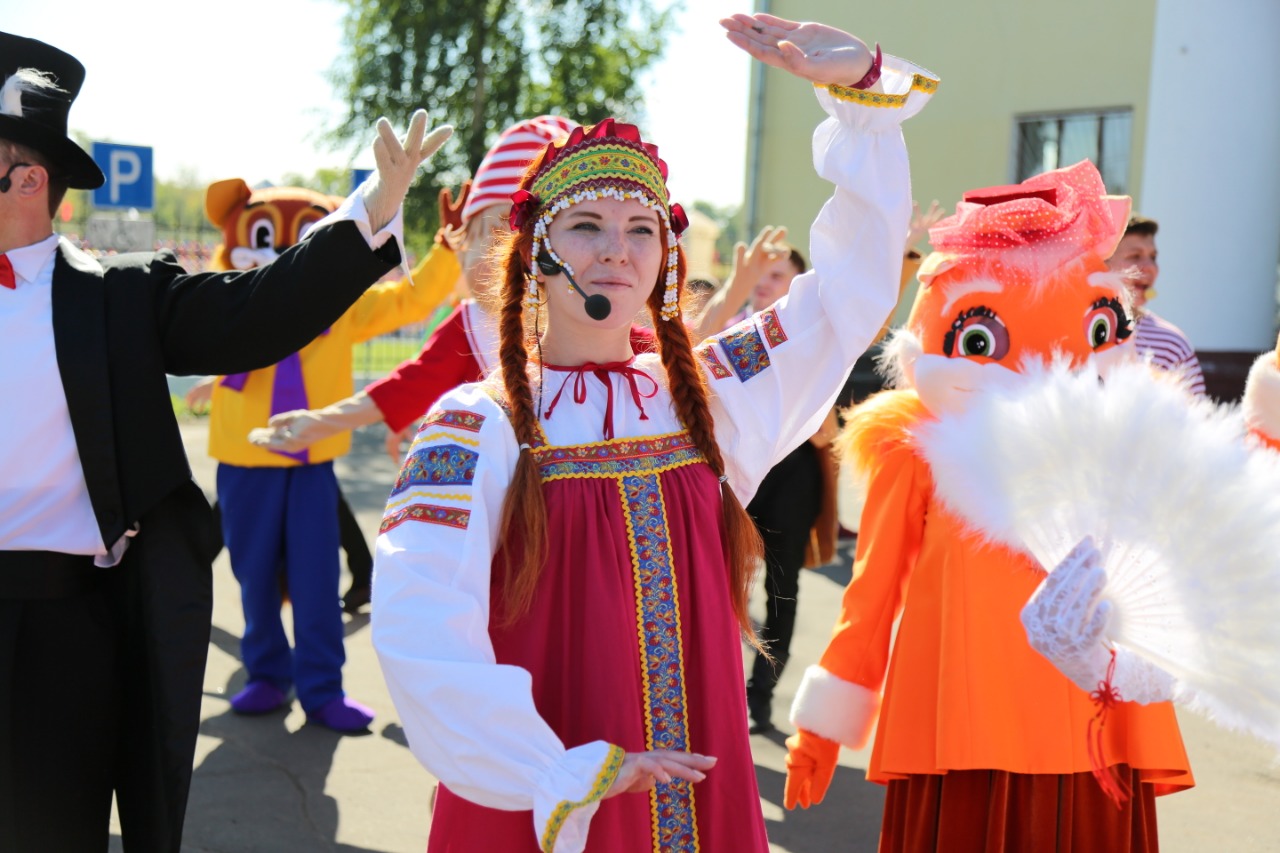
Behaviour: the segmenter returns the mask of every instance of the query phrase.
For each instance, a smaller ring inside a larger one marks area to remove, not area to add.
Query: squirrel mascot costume
[[[212,393],[209,452],[218,461],[217,486],[224,538],[240,588],[246,626],[241,649],[249,683],[230,701],[236,713],[263,714],[285,706],[293,687],[309,720],[339,731],[360,731],[372,721],[373,711],[344,696],[341,674],[345,656],[338,584],[339,573],[338,486],[332,461],[350,450],[350,433],[335,435],[297,453],[275,452],[249,443],[248,433],[282,411],[325,406],[352,394],[352,345],[426,318],[449,295],[461,272],[452,252],[437,243],[408,278],[372,286],[337,322],[303,349],[271,367],[219,378]],[[242,179],[230,179],[211,184],[206,193],[206,214],[224,234],[213,261],[214,268],[244,269],[267,264],[337,206],[341,200],[295,186],[252,190]],[[293,609],[294,643],[291,649],[280,618],[282,570]]]

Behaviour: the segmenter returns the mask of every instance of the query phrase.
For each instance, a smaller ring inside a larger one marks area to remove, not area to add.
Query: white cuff
[[[790,720],[793,725],[853,749],[860,749],[865,745],[877,718],[880,705],[880,695],[863,686],[842,679],[819,666],[814,665],[807,668],[791,709]]]
[[[375,234],[371,229],[368,213],[363,200],[363,184],[347,197],[337,209],[315,225],[312,229],[338,221],[349,221],[354,222],[371,249],[376,250],[385,245],[388,240],[394,239],[400,251],[401,265],[404,275],[412,281],[412,271],[409,267],[403,235],[403,206],[399,207],[391,222]]]
[[[1244,394],[1242,408],[1248,426],[1274,440],[1280,440],[1280,368],[1277,364],[1275,350],[1269,350],[1256,359],[1249,373]]]
[[[820,104],[830,116],[860,129],[879,131],[893,129],[919,112],[939,86],[939,78],[931,72],[899,58],[884,54],[882,60],[882,73],[877,91],[856,89],[838,85],[815,85]]]
[[[567,751],[563,760],[549,771],[535,790],[533,812],[534,827],[542,853],[580,853],[585,848],[590,820],[598,808],[600,800],[613,783],[621,767],[625,754],[623,748],[600,741],[596,741]]]

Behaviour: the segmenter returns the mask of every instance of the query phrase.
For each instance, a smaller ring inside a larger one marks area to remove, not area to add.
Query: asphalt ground
[[[379,713],[368,735],[344,736],[307,724],[296,701],[288,712],[250,718],[232,714],[228,700],[246,681],[237,651],[243,626],[238,587],[224,552],[215,563],[215,600],[199,740],[183,849],[195,853],[308,853],[327,850],[348,853],[416,853],[425,849],[434,779],[412,758],[371,647],[368,612],[346,617],[347,663],[344,671],[346,691]],[[1160,843],[1165,853],[1245,853],[1280,850],[1280,774],[1275,755],[1262,743],[1223,731],[1197,715],[1182,714],[1183,729],[1198,784],[1194,790],[1159,799]],[[867,753],[845,750],[826,801],[813,809],[786,812],[782,807],[786,731],[751,739],[763,809],[773,852],[875,851],[884,796],[882,787],[864,781]],[[838,563],[803,575],[791,661],[775,697],[775,722],[788,731],[785,716],[804,667],[820,657],[851,570],[847,546]],[[383,453],[381,426],[356,432],[353,452],[336,464],[343,489],[372,544],[396,467]],[[197,419],[182,426],[196,479],[212,496],[215,465],[206,455],[207,424]],[[122,851],[118,835],[112,835],[111,851]],[[755,606],[762,617],[762,593]]]

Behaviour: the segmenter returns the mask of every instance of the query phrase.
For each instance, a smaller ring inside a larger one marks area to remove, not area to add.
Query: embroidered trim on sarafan
[[[573,810],[595,802],[603,797],[615,780],[625,757],[625,750],[615,745],[610,745],[610,750],[587,796],[580,801],[559,801],[549,820],[540,843],[540,849],[546,853],[550,853],[553,849],[559,833],[567,817]]]
[[[764,331],[765,338],[771,348],[775,348],[788,340],[787,336],[781,325],[776,309],[770,307],[760,314],[761,325]]]
[[[479,453],[456,444],[421,444],[412,450],[403,465],[391,495],[396,495],[416,486],[469,486],[473,481]]]
[[[740,381],[744,382],[767,369],[771,364],[762,336],[757,328],[753,318],[750,317],[720,335],[720,340],[730,364]]]
[[[713,345],[717,338],[712,338],[695,349],[696,353],[708,366],[715,379],[729,378],[733,375],[730,371],[720,360]]]
[[[668,523],[660,478],[656,473],[624,476],[617,482],[624,511],[632,561],[637,612],[636,616],[643,682],[646,749],[689,750],[688,720],[679,597]],[[650,793],[654,851],[699,851],[693,785],[685,780],[673,779],[672,783],[659,783]]]
[[[380,524],[379,535],[383,534],[405,522],[414,521],[434,524],[464,530],[468,527],[471,510],[465,508],[441,506],[428,504],[413,504],[387,514]]]
[[[655,474],[678,467],[703,461],[702,455],[686,431],[656,436],[618,439],[583,445],[553,446],[539,446],[531,450],[538,465],[543,482],[568,478],[610,478],[643,473]]]
[[[465,410],[440,410],[430,413],[417,432],[422,432],[432,425],[440,425],[470,432],[479,432],[485,420],[483,415]]]
[[[816,87],[826,89],[832,97],[845,101],[869,106],[887,108],[900,108],[907,102],[908,94],[897,95],[860,90],[834,84],[827,85],[815,83]],[[917,73],[913,75],[911,89],[927,94],[935,93],[940,81]]]

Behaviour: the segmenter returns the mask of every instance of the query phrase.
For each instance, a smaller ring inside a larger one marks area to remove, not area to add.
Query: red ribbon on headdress
[[[517,232],[536,215],[540,202],[538,197],[524,189],[519,189],[511,195],[511,208],[509,216],[509,224],[512,231]]]

